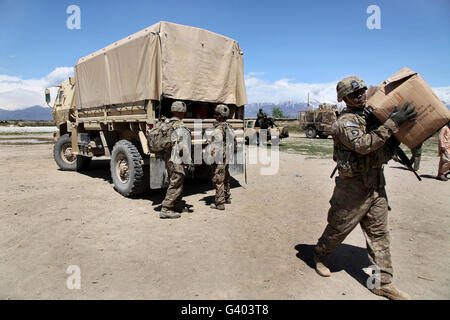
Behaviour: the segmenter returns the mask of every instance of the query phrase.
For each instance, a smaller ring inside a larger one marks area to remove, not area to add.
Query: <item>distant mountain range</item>
[[[9,110],[0,109],[0,120],[19,120],[32,121],[32,120],[36,121],[40,120],[49,121],[53,120],[50,107],[36,106],[29,107],[24,109],[16,110],[11,111]]]
[[[291,118],[297,118],[298,111],[310,108],[316,108],[321,102],[313,99],[309,104],[309,108],[306,102],[296,102],[290,101],[279,103],[268,103],[264,102],[258,103],[251,103],[245,106],[245,117],[256,117],[257,114],[260,108],[269,116],[271,116],[274,108],[278,108],[282,111],[284,116]],[[53,120],[50,107],[36,106],[28,107],[28,108],[12,111],[0,109],[0,120],[26,120],[30,121],[35,120],[35,121],[40,120],[49,121]],[[443,103],[450,109],[450,104]]]
[[[260,108],[269,116],[271,116],[274,108],[280,109],[283,113],[283,115],[289,118],[297,118],[298,111],[307,109],[312,108],[316,108],[322,102],[315,100],[311,100],[309,105],[305,102],[297,102],[289,101],[278,103],[268,103],[264,102],[258,103],[251,103],[245,106],[245,117],[256,117],[257,114]]]

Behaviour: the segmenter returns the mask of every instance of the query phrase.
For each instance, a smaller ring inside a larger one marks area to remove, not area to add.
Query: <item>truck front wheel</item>
[[[69,134],[65,134],[60,136],[56,142],[53,149],[53,154],[55,161],[60,168],[65,171],[80,171],[87,168],[92,158],[77,155],[72,152],[72,143],[71,138]]]
[[[305,131],[306,137],[311,138],[315,138],[315,137],[317,133],[316,128],[314,127],[308,127]]]
[[[124,196],[128,197],[141,194],[146,190],[146,181],[143,163],[143,158],[141,153],[138,148],[137,144],[127,140],[119,140],[114,146],[111,157],[110,168],[115,190]]]

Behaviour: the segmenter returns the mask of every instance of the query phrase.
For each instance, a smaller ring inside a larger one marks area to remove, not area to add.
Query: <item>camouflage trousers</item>
[[[181,201],[183,193],[183,187],[185,175],[184,168],[182,164],[176,164],[171,161],[166,161],[166,167],[168,175],[169,184],[165,198],[162,203],[162,207],[168,209],[172,210],[181,206]]]
[[[215,204],[218,205],[223,204],[231,197],[230,190],[230,183],[229,164],[216,164],[216,163],[212,165],[213,172],[213,176],[212,181],[215,188],[216,193],[215,198]]]
[[[337,177],[334,192],[330,201],[331,207],[328,213],[328,223],[323,233],[314,249],[314,253],[319,260],[324,262],[332,252],[359,223],[366,239],[367,249],[370,263],[379,267],[381,272],[381,284],[392,283],[393,270],[390,252],[390,241],[387,223],[388,213],[388,203],[384,187],[372,189],[366,188],[362,182],[352,178],[347,178]]]

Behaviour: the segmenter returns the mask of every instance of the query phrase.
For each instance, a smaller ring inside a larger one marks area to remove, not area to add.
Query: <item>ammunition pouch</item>
[[[349,177],[353,177],[360,173],[360,169],[358,167],[358,160],[354,152],[350,151],[347,150],[335,149],[337,166],[339,174],[339,175]]]

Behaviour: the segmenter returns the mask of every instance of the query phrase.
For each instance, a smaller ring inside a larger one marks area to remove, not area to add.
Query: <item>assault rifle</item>
[[[394,155],[398,158],[400,163],[406,166],[409,170],[413,172],[419,181],[422,181],[421,177],[417,173],[414,169],[409,159],[401,148],[399,147],[400,143],[393,135],[386,142],[386,144]],[[363,112],[366,118],[368,125],[369,130],[373,129],[374,127],[378,127],[382,124],[380,120],[368,110],[365,108]]]

